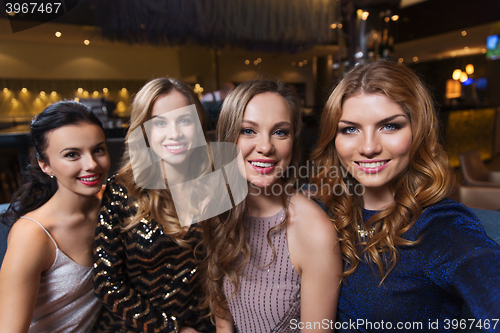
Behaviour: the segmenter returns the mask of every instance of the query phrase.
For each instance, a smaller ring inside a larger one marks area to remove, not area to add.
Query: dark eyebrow
[[[377,126],[391,121],[399,117],[403,117],[406,118],[406,115],[402,114],[398,114],[393,116],[380,120],[382,121],[377,122]],[[339,123],[341,122],[344,123],[348,125],[358,126],[359,125],[358,123],[345,120],[340,120]]]
[[[62,153],[66,151],[78,151],[78,153],[81,149],[80,148],[76,148],[68,147],[69,148],[65,148],[60,151],[60,153]],[[106,142],[103,141],[99,143],[94,146],[95,147],[102,146],[100,145],[105,145]]]
[[[61,153],[65,151],[80,151],[80,149],[78,148],[72,148],[68,147],[70,148],[65,148],[59,152]]]

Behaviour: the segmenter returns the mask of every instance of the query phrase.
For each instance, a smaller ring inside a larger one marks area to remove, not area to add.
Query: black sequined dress
[[[208,318],[203,316],[208,312],[199,310],[200,289],[198,279],[198,266],[200,258],[194,255],[194,250],[182,247],[172,240],[170,236],[164,234],[162,226],[153,219],[145,220],[129,231],[122,232],[121,224],[136,208],[134,199],[128,197],[126,188],[119,184],[113,176],[108,182],[102,201],[102,207],[96,232],[94,258],[94,287],[96,295],[104,304],[103,311],[96,326],[96,332],[177,332],[183,326],[192,327],[201,332],[211,332],[215,331]],[[193,225],[183,239],[191,239],[193,247],[201,240],[201,228],[197,225]]]

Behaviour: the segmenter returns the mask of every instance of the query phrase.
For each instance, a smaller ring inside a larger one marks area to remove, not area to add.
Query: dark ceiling
[[[370,25],[377,29],[380,19],[378,14],[383,11],[389,10],[394,14],[398,14],[400,18],[396,25],[394,33],[395,43],[399,43],[480,25],[493,22],[500,21],[500,0],[428,0],[403,8],[399,8],[399,0],[342,0],[342,6],[351,5],[358,9],[364,9],[370,11]],[[54,22],[83,25],[97,25],[96,20],[94,0],[65,0],[66,7],[75,7],[67,13],[54,20]],[[21,16],[15,20],[24,20]],[[1,16],[5,17],[4,11]],[[105,15],[107,13],[99,13]]]

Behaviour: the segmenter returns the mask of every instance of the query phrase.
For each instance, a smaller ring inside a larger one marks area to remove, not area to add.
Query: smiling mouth
[[[386,161],[381,161],[368,163],[364,162],[354,162],[363,168],[375,168],[380,167],[386,164],[389,160],[384,160]]]
[[[185,144],[181,144],[179,145],[168,145],[164,146],[168,149],[173,150],[179,150],[185,147],[187,145]]]
[[[79,179],[86,182],[92,182],[96,181],[100,179],[100,175],[92,175],[94,176],[85,177],[81,177],[77,178]]]
[[[265,162],[257,162],[253,161],[249,163],[253,164],[251,165],[261,168],[268,168],[273,166],[277,163]]]

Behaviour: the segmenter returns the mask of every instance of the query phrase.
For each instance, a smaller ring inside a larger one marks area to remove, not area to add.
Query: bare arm
[[[227,310],[224,318],[217,316],[215,316],[216,326],[216,332],[219,333],[233,333],[235,332],[233,320],[231,314]]]
[[[305,324],[301,332],[333,332],[334,323],[336,315],[340,285],[340,278],[342,271],[342,264],[336,229],[334,225],[318,205],[302,196],[295,196],[292,201],[293,207],[291,217],[291,228],[295,228],[290,236],[294,238],[289,244],[294,247],[290,251],[291,259],[297,263],[301,276],[301,322]],[[314,323],[321,323],[320,328],[314,328]],[[307,322],[313,324],[308,326]]]
[[[32,318],[38,293],[41,273],[49,268],[55,258],[55,247],[50,239],[43,230],[34,222],[21,219],[14,224],[9,234],[7,251],[0,272],[0,327],[2,327],[2,332],[28,332]]]

